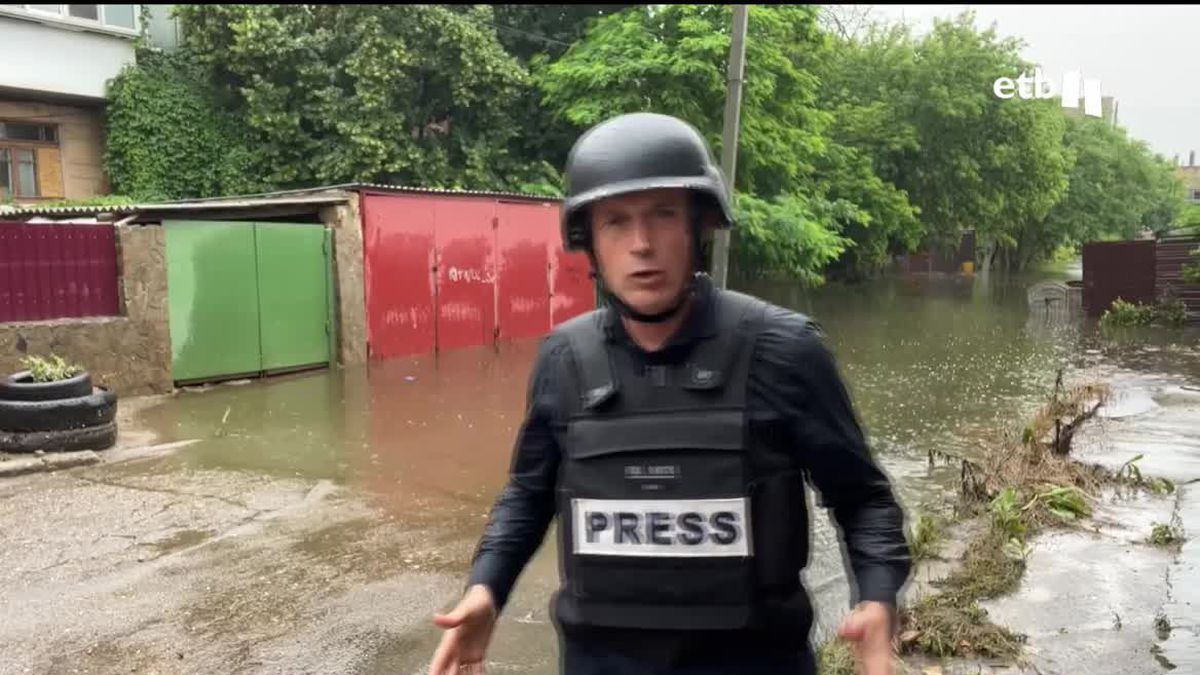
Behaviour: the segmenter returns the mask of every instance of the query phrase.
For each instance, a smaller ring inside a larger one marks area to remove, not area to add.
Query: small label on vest
[[[748,510],[746,498],[727,499],[663,500],[624,500],[572,499],[572,513],[574,552],[580,555],[606,555],[652,557],[742,557],[750,555]]]

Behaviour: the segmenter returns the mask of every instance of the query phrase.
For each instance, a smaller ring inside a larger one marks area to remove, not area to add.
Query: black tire
[[[38,432],[12,432],[0,431],[0,451],[19,453],[30,453],[38,451],[53,452],[61,452],[85,450],[104,450],[114,445],[117,437],[117,426],[114,421],[102,425],[80,429]]]
[[[90,373],[85,372],[68,379],[42,383],[34,382],[30,371],[21,371],[0,379],[0,400],[19,401],[45,401],[63,399],[70,399],[89,396],[93,389]]]
[[[113,422],[117,406],[116,394],[98,387],[93,395],[74,398],[46,401],[0,401],[0,432],[35,432],[58,431],[94,427]]]

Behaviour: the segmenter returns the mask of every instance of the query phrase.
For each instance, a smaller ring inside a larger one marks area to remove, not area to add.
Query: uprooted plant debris
[[[957,520],[979,517],[987,523],[968,544],[959,569],[934,585],[938,592],[900,610],[900,653],[923,653],[938,657],[978,657],[1014,659],[1020,655],[1024,637],[991,622],[979,603],[1017,589],[1030,551],[1027,541],[1042,528],[1067,526],[1091,515],[1098,488],[1110,482],[1169,492],[1174,487],[1163,480],[1145,481],[1136,467],[1136,458],[1116,473],[1069,459],[1073,435],[1108,399],[1111,390],[1104,384],[1086,384],[1069,388],[1063,386],[1061,371],[1049,401],[1037,412],[1019,440],[1012,438],[988,450],[981,459],[973,460],[937,452],[942,458],[961,463],[960,490],[954,509]],[[915,549],[928,549],[930,541],[913,542]]]

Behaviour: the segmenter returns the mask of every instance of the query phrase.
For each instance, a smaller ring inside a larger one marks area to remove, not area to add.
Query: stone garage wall
[[[107,387],[120,395],[129,396],[169,392],[173,387],[171,373],[172,361],[169,322],[164,229],[159,226],[117,227],[117,236],[122,316],[18,323],[0,323],[0,374],[6,375],[18,370],[21,356],[58,354],[69,361],[79,363],[91,373],[94,383]]]

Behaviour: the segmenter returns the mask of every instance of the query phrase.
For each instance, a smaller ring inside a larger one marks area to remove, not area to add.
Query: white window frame
[[[140,4],[133,5],[133,15],[134,25],[133,29],[106,24],[106,5],[98,4],[98,20],[93,20],[70,16],[68,5],[58,5],[58,13],[35,8],[31,5],[0,5],[0,14],[63,27],[70,27],[124,37],[136,38],[140,33]]]

